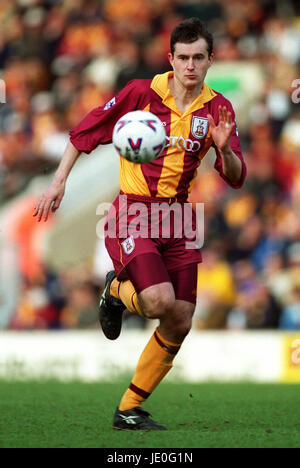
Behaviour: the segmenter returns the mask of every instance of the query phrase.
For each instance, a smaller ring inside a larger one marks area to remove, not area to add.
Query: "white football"
[[[166,135],[164,127],[161,121],[157,116],[150,112],[138,110],[127,113],[119,119],[114,128],[112,139],[114,145],[119,154],[124,158],[134,163],[146,163],[154,160],[161,154],[164,149],[166,142]]]

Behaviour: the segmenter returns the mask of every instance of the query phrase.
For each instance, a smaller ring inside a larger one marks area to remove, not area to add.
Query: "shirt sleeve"
[[[235,189],[241,188],[244,183],[246,176],[247,171],[245,162],[242,153],[235,117],[235,113],[231,104],[229,100],[225,100],[225,103],[219,103],[222,105],[226,105],[227,109],[231,112],[234,123],[234,128],[230,140],[230,146],[232,150],[235,154],[240,160],[242,164],[242,171],[240,180],[237,184],[233,184],[228,177],[226,177],[223,171],[223,167],[222,160],[220,153],[214,143],[213,144],[216,154],[216,159],[214,167],[219,173],[221,177],[225,180],[228,185]],[[217,125],[219,119],[218,112],[215,112],[214,119]]]
[[[89,112],[80,123],[69,132],[71,143],[80,151],[88,154],[96,148],[100,144],[108,144],[112,142],[112,135],[114,126],[120,117],[128,112],[138,109],[140,94],[136,88],[134,79],[121,90],[119,94],[110,100],[106,105],[98,107]]]

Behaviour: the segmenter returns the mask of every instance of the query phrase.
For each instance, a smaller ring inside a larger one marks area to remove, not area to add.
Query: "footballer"
[[[114,126],[123,115],[131,111],[144,110],[155,114],[163,123],[167,138],[166,147],[157,159],[145,164],[135,164],[120,157],[120,194],[113,203],[113,209],[108,214],[108,221],[113,212],[119,214],[125,194],[128,211],[133,203],[140,202],[147,206],[150,218],[153,203],[186,204],[199,166],[210,147],[215,148],[216,158],[214,167],[227,184],[238,190],[244,183],[246,171],[235,121],[235,114],[231,104],[223,95],[212,89],[205,82],[206,75],[214,60],[213,38],[199,18],[190,18],[177,25],[171,33],[169,59],[172,71],[154,76],[153,79],[134,80],[128,83],[120,93],[104,106],[95,108],[70,132],[70,140],[52,182],[37,204],[33,214],[39,220],[47,220],[50,210],[55,211],[59,206],[64,194],[67,177],[81,152],[90,153],[99,145],[111,143]],[[197,275],[198,264],[202,261],[200,248],[187,249],[185,234],[180,238],[175,237],[173,224],[168,238],[138,237],[134,239],[119,232],[114,236],[106,235],[106,247],[116,269],[108,273],[99,306],[99,318],[104,334],[108,339],[115,340],[120,334],[122,323],[122,315],[125,309],[149,319],[159,319],[159,324],[140,355],[134,376],[116,408],[112,426],[117,429],[142,430],[167,430],[164,426],[150,418],[149,414],[142,406],[172,367],[174,359],[191,328],[196,299]]]

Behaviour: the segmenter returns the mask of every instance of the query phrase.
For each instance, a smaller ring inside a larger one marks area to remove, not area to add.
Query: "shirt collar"
[[[181,113],[178,108],[175,100],[170,90],[169,85],[169,78],[175,73],[172,71],[163,74],[159,74],[154,77],[151,84],[151,88],[162,98],[162,103],[181,116]],[[217,95],[204,81],[201,93],[196,98],[183,115],[186,115],[194,112],[197,110],[202,108],[206,102],[208,102],[213,99]]]

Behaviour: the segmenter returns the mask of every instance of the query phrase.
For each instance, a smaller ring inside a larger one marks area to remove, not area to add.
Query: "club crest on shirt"
[[[207,118],[193,116],[191,130],[192,135],[196,138],[201,139],[206,137],[208,131],[209,123]]]
[[[135,244],[133,236],[129,236],[128,238],[124,240],[121,244],[125,254],[129,255],[134,250],[135,246]]]

